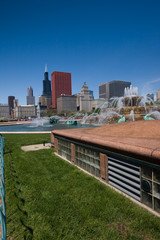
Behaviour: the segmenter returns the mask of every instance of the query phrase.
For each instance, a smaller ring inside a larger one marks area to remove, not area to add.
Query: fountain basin
[[[150,117],[149,113],[148,115],[147,113],[144,117],[144,120],[154,120],[154,118]]]
[[[75,120],[68,120],[67,122],[66,120],[66,124],[73,125],[77,125],[77,121]]]
[[[31,124],[24,124],[8,126],[0,126],[0,133],[34,133],[49,133],[52,131],[50,130],[59,129],[67,129],[80,128],[93,127],[95,126],[90,124],[88,125],[85,124],[81,125],[80,123],[71,125],[72,124],[67,124],[63,122],[59,122],[55,124],[50,124],[49,122],[46,124]]]

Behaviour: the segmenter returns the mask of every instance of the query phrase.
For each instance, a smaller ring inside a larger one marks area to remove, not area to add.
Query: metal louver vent
[[[113,157],[108,157],[108,181],[111,185],[125,193],[136,199],[140,201],[141,197],[140,190],[140,167],[136,165],[125,160],[112,158]]]

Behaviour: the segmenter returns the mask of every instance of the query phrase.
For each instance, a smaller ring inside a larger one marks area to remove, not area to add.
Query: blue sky
[[[95,98],[98,98],[98,85],[107,81],[118,80],[131,81],[132,85],[139,88],[139,94],[154,93],[160,88],[160,0],[52,0],[0,0],[0,103],[7,103],[9,95],[13,95],[19,100],[19,104],[26,104],[27,87],[32,86],[37,101],[38,96],[42,94],[42,83],[44,75],[45,64],[47,64],[50,78],[53,71],[63,71],[72,73],[72,94],[77,93],[81,91],[81,87],[85,81],[90,89],[94,91]]]

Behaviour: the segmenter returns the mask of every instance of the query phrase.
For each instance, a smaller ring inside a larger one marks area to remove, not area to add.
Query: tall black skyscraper
[[[48,75],[47,66],[46,64],[45,69],[43,84],[43,92],[41,96],[39,96],[38,101],[38,105],[41,105],[41,107],[45,107],[46,108],[50,106],[51,106],[52,102],[51,91],[51,82],[48,78]]]
[[[43,82],[43,96],[51,97],[51,81],[49,80],[48,79],[47,64],[45,67],[44,79]]]
[[[8,100],[9,112],[10,116],[11,114],[11,113],[14,107],[14,104],[15,96],[8,96]]]

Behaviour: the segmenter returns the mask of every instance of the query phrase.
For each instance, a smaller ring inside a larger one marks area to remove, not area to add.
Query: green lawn
[[[160,219],[152,215],[123,196],[117,193],[92,177],[85,174],[74,166],[59,158],[54,156],[54,149],[24,152],[19,148],[24,145],[41,143],[45,140],[50,140],[50,134],[22,134],[8,135],[4,135],[6,143],[5,166],[5,176],[7,227],[7,231],[8,239],[63,240],[78,240],[82,239],[87,240],[118,240],[127,239],[138,240],[143,239],[147,240],[160,239]]]

